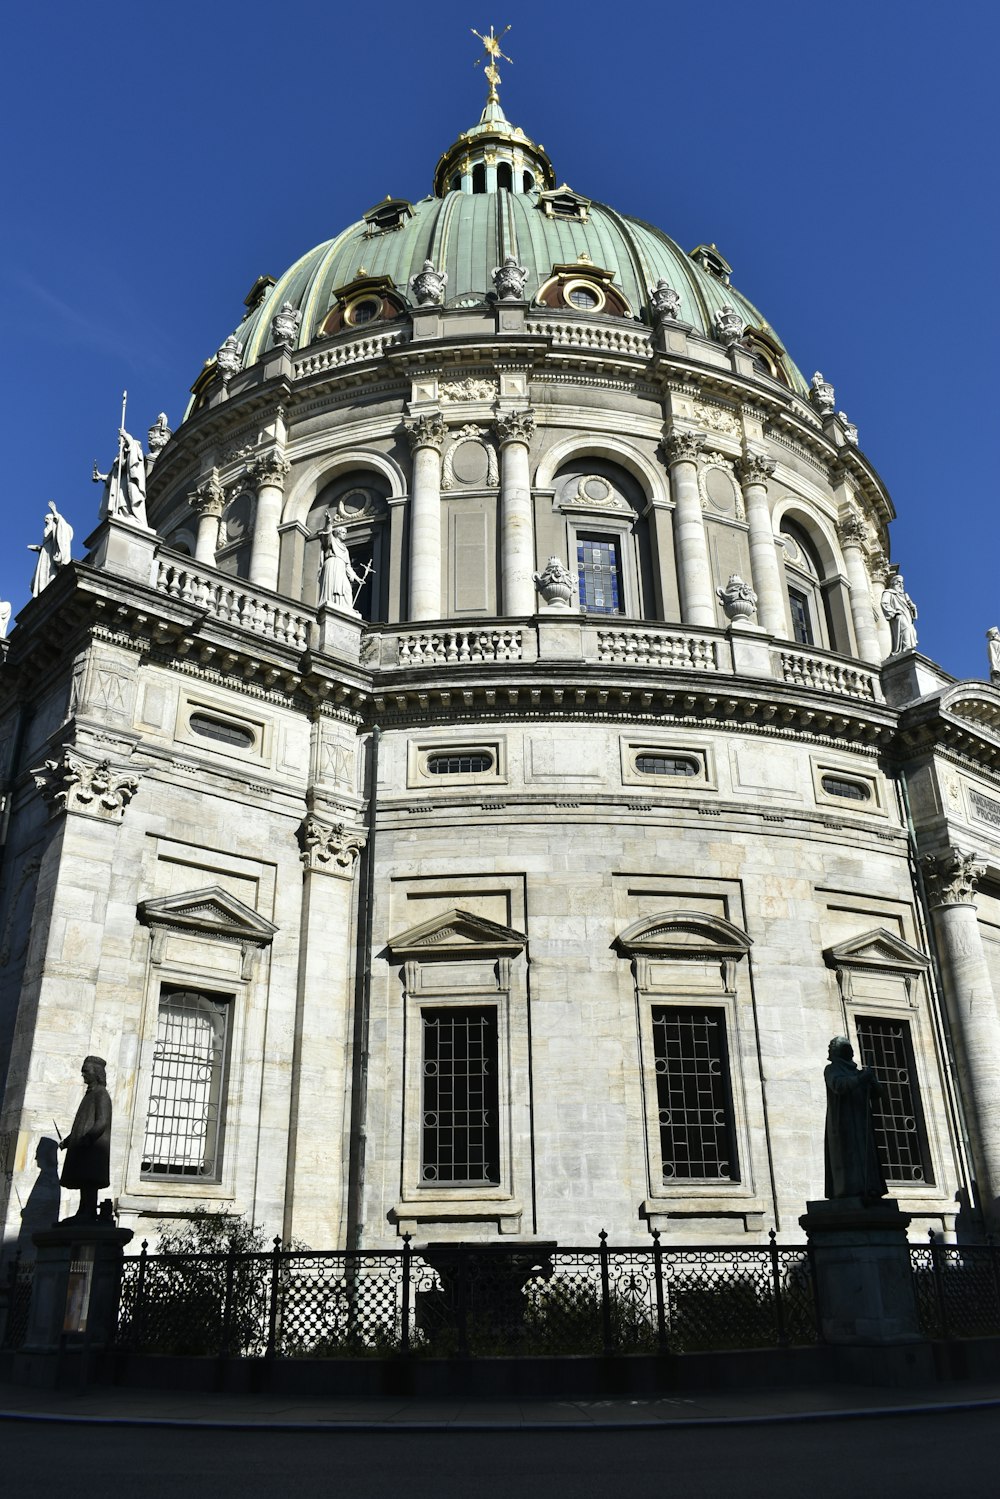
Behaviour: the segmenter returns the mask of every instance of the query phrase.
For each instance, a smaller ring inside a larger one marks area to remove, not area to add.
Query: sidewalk
[[[920,1416],[1000,1406],[1000,1382],[974,1382],[905,1389],[839,1385],[641,1398],[534,1401],[484,1400],[357,1400],[191,1393],[91,1385],[79,1391],[33,1389],[0,1381],[0,1421],[226,1429],[393,1431],[594,1429],[747,1425],[861,1418],[905,1414]]]

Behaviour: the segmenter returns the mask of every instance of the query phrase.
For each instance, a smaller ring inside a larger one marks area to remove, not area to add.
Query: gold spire
[[[508,24],[498,36],[495,32],[492,23],[488,34],[484,35],[471,28],[472,32],[481,42],[487,55],[484,70],[489,86],[487,103],[499,103],[497,89],[501,81],[496,63],[501,59],[512,64],[512,60],[501,50],[500,42],[511,28]],[[478,66],[483,63],[484,58],[477,58],[474,65]]]

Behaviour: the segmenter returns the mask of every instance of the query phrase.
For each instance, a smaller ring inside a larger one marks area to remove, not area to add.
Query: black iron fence
[[[929,1338],[958,1339],[1000,1335],[1000,1247],[991,1238],[982,1244],[967,1245],[945,1244],[930,1237],[928,1244],[911,1247],[911,1264],[920,1323],[924,1334]]]
[[[768,1245],[748,1247],[665,1248],[655,1232],[648,1247],[622,1249],[610,1246],[603,1232],[598,1247],[564,1248],[554,1245],[431,1245],[414,1250],[407,1235],[398,1250],[325,1252],[283,1249],[278,1239],[270,1253],[178,1254],[129,1256],[124,1262],[118,1344],[144,1353],[279,1358],[621,1354],[753,1348],[817,1342],[812,1270],[807,1247],[779,1247],[772,1231]]]
[[[8,1263],[5,1283],[0,1294],[0,1347],[7,1349],[17,1349],[21,1347],[27,1334],[34,1270],[34,1260],[23,1259],[19,1251]]]

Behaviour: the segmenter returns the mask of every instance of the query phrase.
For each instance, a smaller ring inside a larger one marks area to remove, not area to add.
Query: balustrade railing
[[[804,653],[781,650],[780,655],[781,679],[786,683],[826,693],[848,696],[867,701],[881,701],[882,696],[875,672]]]
[[[176,599],[202,609],[221,622],[236,625],[256,635],[302,651],[309,647],[311,616],[254,591],[240,581],[232,582],[218,574],[199,571],[197,567],[175,559],[160,557],[157,562],[154,586],[169,598]]]
[[[282,1249],[278,1239],[271,1253],[172,1254],[131,1256],[124,1261],[118,1335],[120,1346],[150,1354],[290,1358],[525,1355],[678,1352],[807,1344],[818,1340],[808,1248],[778,1246],[772,1231],[769,1244],[744,1248],[663,1246],[655,1232],[649,1245],[630,1249],[609,1246],[603,1232],[598,1247],[564,1248],[552,1244],[435,1246],[415,1251],[407,1235],[398,1250],[329,1252]]]
[[[582,322],[566,319],[527,320],[525,328],[529,335],[546,338],[556,347],[594,348],[605,352],[625,354],[632,357],[649,358],[652,348],[652,341],[648,331],[602,325],[596,322]]]
[[[379,358],[386,350],[405,341],[407,335],[402,329],[383,333],[375,333],[347,342],[330,344],[295,360],[293,368],[295,377],[302,378],[346,365]]]
[[[401,634],[397,637],[397,661],[400,666],[470,662],[517,661],[522,660],[522,633],[519,629],[498,627],[494,629],[449,629]]]
[[[601,662],[642,665],[650,665],[715,672],[720,669],[718,642],[708,637],[678,633],[657,632],[631,628],[597,630],[597,659]]]

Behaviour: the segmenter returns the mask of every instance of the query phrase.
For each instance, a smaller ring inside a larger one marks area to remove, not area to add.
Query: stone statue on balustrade
[[[49,514],[45,517],[42,544],[30,544],[28,549],[39,553],[31,585],[31,594],[36,598],[52,580],[59,568],[69,563],[71,559],[71,546],[74,534],[73,529],[59,513],[53,500],[48,503]]]
[[[750,585],[745,582],[739,574],[732,573],[725,588],[717,588],[716,592],[727,618],[732,621],[747,621],[757,611],[757,595]]]
[[[141,443],[122,428],[119,435],[119,451],[108,473],[101,473],[95,459],[91,480],[105,484],[99,519],[118,518],[148,528],[146,513],[146,463]]]
[[[905,591],[903,576],[896,572],[881,595],[881,609],[884,617],[889,621],[891,633],[891,656],[916,649],[917,639],[915,624],[918,609]]]
[[[853,1049],[847,1037],[840,1034],[830,1041],[828,1049],[829,1060],[824,1072],[827,1098],[825,1141],[825,1195],[827,1199],[859,1198],[869,1207],[888,1193],[876,1146],[873,1102],[886,1097],[886,1089],[870,1067],[859,1068],[853,1059]]]
[[[106,1083],[106,1063],[101,1057],[89,1056],[84,1059],[81,1070],[87,1091],[77,1110],[69,1135],[59,1141],[59,1149],[67,1152],[60,1179],[63,1187],[80,1190],[80,1204],[76,1219],[82,1222],[98,1222],[97,1192],[110,1184],[110,1148],[112,1117],[112,1106]]]
[[[324,526],[315,536],[320,541],[321,555],[318,578],[318,605],[331,607],[345,613],[360,616],[355,606],[356,592],[352,591],[352,583],[358,585],[358,592],[372,570],[371,563],[366,564],[365,572],[360,575],[353,569],[346,541],[347,530],[341,526],[335,528],[331,513],[328,509]]]
[[[989,664],[990,682],[996,686],[1000,686],[1000,628],[994,626],[989,628],[986,633]]]
[[[12,611],[12,603],[0,600],[0,640],[5,640]]]

